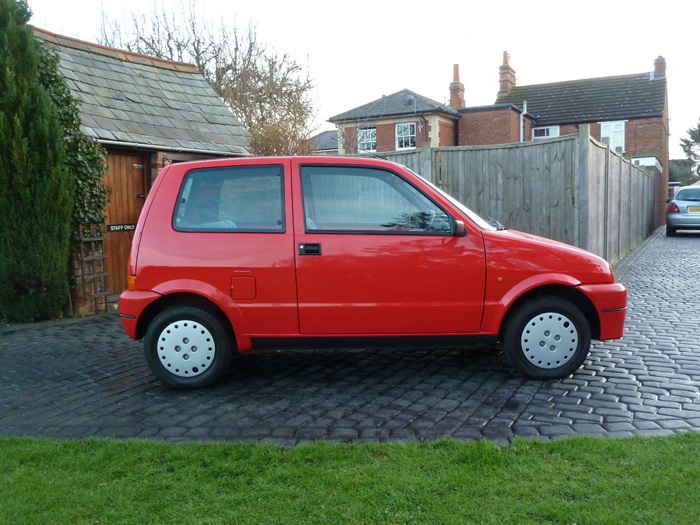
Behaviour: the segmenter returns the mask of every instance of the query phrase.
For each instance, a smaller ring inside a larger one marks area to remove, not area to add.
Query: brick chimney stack
[[[665,77],[666,73],[666,63],[665,59],[660,55],[654,62],[654,77]]]
[[[465,107],[464,90],[464,85],[460,82],[459,75],[459,65],[455,64],[453,67],[453,80],[450,85],[450,106],[456,109]]]
[[[503,65],[500,66],[499,71],[499,95],[506,95],[510,93],[512,89],[516,84],[515,72],[509,63],[509,55],[507,51],[504,51],[503,56]]]

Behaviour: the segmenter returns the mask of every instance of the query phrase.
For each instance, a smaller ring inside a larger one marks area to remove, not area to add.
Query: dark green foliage
[[[688,186],[700,180],[700,174],[698,174],[696,169],[692,160],[686,159],[682,159],[678,160],[670,160],[669,173],[669,181],[676,182],[680,182],[682,186]]]
[[[700,179],[700,120],[697,126],[688,130],[688,138],[681,139],[681,146],[688,160],[692,161],[692,173],[696,180]]]
[[[64,144],[66,152],[66,165],[75,180],[75,201],[72,214],[73,234],[73,253],[77,254],[78,248],[79,223],[93,223],[102,224],[105,218],[104,213],[106,202],[106,190],[102,181],[107,169],[105,161],[106,153],[100,144],[80,131],[79,105],[69,90],[65,78],[58,72],[58,55],[43,43],[40,47],[41,58],[39,78],[58,110],[59,118],[63,127]]]
[[[25,0],[0,0],[0,315],[8,320],[25,321],[49,318],[58,312],[68,298],[68,277],[71,210],[73,206],[73,179],[66,168],[61,126],[55,106],[38,79],[40,59],[39,48],[31,29],[26,25],[31,14]]]

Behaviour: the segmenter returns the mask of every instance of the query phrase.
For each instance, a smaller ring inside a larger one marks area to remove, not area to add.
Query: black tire
[[[556,297],[543,297],[523,303],[509,318],[504,331],[503,343],[505,355],[516,370],[531,379],[553,379],[566,377],[576,371],[581,365],[589,353],[591,340],[591,331],[588,321],[579,308],[567,300]]]
[[[147,329],[144,340],[144,349],[146,360],[152,372],[165,383],[173,388],[188,389],[201,388],[212,384],[225,372],[231,359],[232,343],[229,332],[219,318],[208,311],[198,307],[186,305],[181,305],[168,308],[156,316]]]
[[[672,227],[666,226],[666,235],[667,237],[671,237],[676,236],[676,231],[677,229]]]

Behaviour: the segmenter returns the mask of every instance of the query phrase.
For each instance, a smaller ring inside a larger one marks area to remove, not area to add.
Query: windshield
[[[447,199],[452,204],[456,207],[481,229],[494,231],[503,227],[499,224],[495,225],[481,217],[441,189],[439,188],[431,182],[425,179],[411,170],[410,168],[403,166],[407,170],[421,178],[436,191]]]
[[[675,200],[696,201],[700,201],[700,188],[690,188],[686,189],[682,189],[678,191],[675,197]]]

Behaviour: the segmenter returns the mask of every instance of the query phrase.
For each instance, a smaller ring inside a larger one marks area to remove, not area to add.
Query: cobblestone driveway
[[[155,438],[169,441],[192,440],[264,440],[290,445],[309,440],[350,441],[418,439],[451,436],[461,439],[487,438],[506,443],[515,435],[548,437],[579,434],[624,435],[639,433],[667,433],[700,427],[700,234],[681,233],[677,238],[665,238],[660,231],[615,267],[616,276],[630,289],[628,318],[624,340],[595,345],[583,368],[568,379],[544,382],[528,381],[513,373],[499,349],[432,349],[309,351],[288,351],[238,357],[229,376],[212,389],[185,392],[166,389],[148,372],[141,354],[141,344],[126,337],[116,314],[27,325],[0,326],[0,434],[65,438],[100,436]]]

